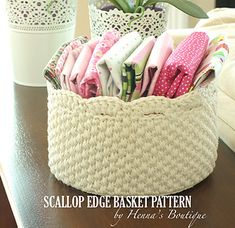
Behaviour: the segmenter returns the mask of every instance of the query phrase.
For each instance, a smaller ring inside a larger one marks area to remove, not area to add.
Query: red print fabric
[[[208,46],[209,39],[208,35],[204,32],[195,32],[191,34],[191,35],[181,42],[165,63],[155,86],[154,95],[159,96],[163,96],[173,98],[180,96],[188,92],[192,85],[195,73],[205,54],[206,50]]]

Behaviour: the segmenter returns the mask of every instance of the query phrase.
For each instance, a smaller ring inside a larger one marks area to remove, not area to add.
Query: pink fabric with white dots
[[[80,95],[85,98],[95,97],[96,96],[100,96],[101,94],[101,83],[99,77],[98,71],[96,67],[97,62],[98,62],[105,53],[118,41],[120,37],[119,33],[115,30],[111,31],[109,31],[103,34],[103,35],[99,41],[99,42],[95,48],[91,58],[84,77],[81,82],[79,86],[79,90],[81,93]]]
[[[209,39],[208,35],[204,32],[194,32],[188,37],[180,43],[170,56],[166,62],[160,74],[154,89],[154,95],[167,97],[172,98],[178,97],[188,92],[192,86],[195,73],[199,66],[205,54],[206,50],[208,46]]]

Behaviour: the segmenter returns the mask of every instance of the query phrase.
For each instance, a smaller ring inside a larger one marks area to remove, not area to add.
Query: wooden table
[[[103,209],[101,208],[89,209],[85,207],[72,209],[62,209],[44,208],[44,203],[43,199],[45,195],[66,196],[87,196],[87,194],[67,186],[60,182],[51,174],[47,163],[48,159],[47,142],[47,96],[45,88],[32,88],[16,85],[12,87],[9,81],[8,90],[1,94],[1,114],[1,129],[0,127],[2,141],[1,164],[1,173],[5,188],[17,223],[19,227],[59,227],[68,228],[79,227],[83,228],[104,227],[111,227],[110,225],[115,223],[114,216],[117,209]],[[220,142],[218,153],[219,154],[216,168],[212,175],[204,181],[193,188],[180,194],[192,196],[192,208],[176,210],[179,212],[184,213],[191,211],[208,214],[205,220],[197,220],[192,227],[205,228],[231,228],[235,227],[234,213],[235,211],[235,154],[222,142]],[[128,219],[125,217],[131,209],[121,210],[124,215],[116,227],[126,227],[130,228],[147,227],[157,227],[164,228],[171,227],[178,228],[187,227],[191,220],[171,220],[166,218],[153,220],[149,219],[136,219],[132,218]],[[147,209],[141,209],[141,213],[153,213],[157,210],[149,208]],[[169,209],[162,209],[162,213],[167,214]]]

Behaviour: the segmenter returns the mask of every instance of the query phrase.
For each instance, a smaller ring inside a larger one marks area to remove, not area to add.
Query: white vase
[[[14,82],[18,84],[29,86],[46,86],[46,82],[42,75],[43,70],[50,58],[61,44],[72,39],[74,36],[75,28],[76,6],[76,0],[58,0],[56,1],[52,0],[52,4],[48,6],[49,0],[7,0],[7,9],[11,43],[12,55],[12,59],[14,67]]]
[[[143,39],[149,36],[153,36],[157,37],[163,33],[166,29],[167,25],[167,8],[165,4],[160,4],[156,7],[152,9],[149,8],[145,10],[144,14],[140,18],[140,13],[126,13],[109,5],[107,0],[89,0],[89,10],[91,30],[91,34],[92,38],[100,37],[104,32],[111,29],[115,29],[119,31],[121,35],[125,35],[131,31],[136,31],[140,33]],[[137,19],[133,21],[136,17]]]

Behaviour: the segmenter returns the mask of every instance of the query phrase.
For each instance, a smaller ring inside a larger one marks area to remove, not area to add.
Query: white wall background
[[[185,14],[174,7],[170,5],[168,23],[168,28],[173,29],[179,28],[183,28],[194,27],[198,21],[198,19],[191,17]],[[207,12],[215,7],[215,0],[193,0],[194,3],[198,5],[202,8]]]

